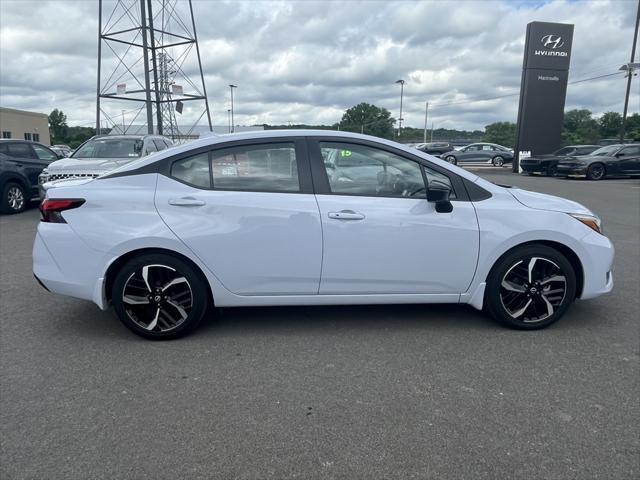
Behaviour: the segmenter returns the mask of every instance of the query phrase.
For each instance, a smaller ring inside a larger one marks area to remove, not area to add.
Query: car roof
[[[343,138],[347,140],[365,140],[392,147],[414,156],[421,156],[449,170],[454,170],[458,175],[474,182],[478,176],[461,168],[452,166],[450,163],[397,142],[377,137],[350,132],[331,130],[299,129],[285,129],[275,130],[265,130],[233,133],[203,137],[184,144],[171,147],[131,162],[118,168],[110,173],[129,171],[137,169],[168,157],[185,153],[198,148],[212,146],[225,143],[246,140],[272,139],[283,138],[324,137]]]
[[[578,145],[568,145],[560,148],[577,148],[592,147],[599,148],[603,146],[597,145],[590,145],[580,144]]]

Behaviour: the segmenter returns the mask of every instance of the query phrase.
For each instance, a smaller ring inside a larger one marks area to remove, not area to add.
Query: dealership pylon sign
[[[516,136],[514,171],[519,171],[519,152],[529,152],[533,155],[550,153],[560,147],[565,102],[574,26],[570,24],[539,22],[531,22],[527,26]]]

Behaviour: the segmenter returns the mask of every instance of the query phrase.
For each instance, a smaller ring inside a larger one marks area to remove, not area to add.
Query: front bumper
[[[583,288],[579,298],[582,299],[590,299],[609,292],[613,289],[613,263],[615,252],[614,246],[606,236],[599,234],[595,232],[591,232],[584,237],[581,242],[584,250],[581,260],[584,276]]]
[[[558,164],[556,169],[557,175],[562,176],[585,176],[587,171],[588,165],[566,165]]]

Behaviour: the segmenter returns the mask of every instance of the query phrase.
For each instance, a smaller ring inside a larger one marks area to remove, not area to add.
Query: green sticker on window
[[[340,151],[341,158],[342,157],[348,157],[352,155],[352,152],[349,150],[344,150],[344,149]]]

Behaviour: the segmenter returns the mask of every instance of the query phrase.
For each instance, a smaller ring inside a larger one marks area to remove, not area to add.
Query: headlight
[[[574,218],[587,226],[598,233],[603,234],[602,222],[599,217],[589,215],[579,214],[569,214]]]

